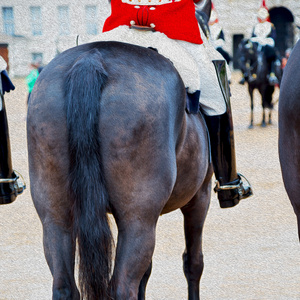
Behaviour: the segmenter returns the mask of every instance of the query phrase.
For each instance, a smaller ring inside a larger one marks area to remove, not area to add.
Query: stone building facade
[[[45,65],[59,53],[71,47],[97,39],[102,30],[103,22],[110,13],[110,8],[107,0],[0,0],[0,54],[8,61],[10,76],[24,76],[28,74],[31,62],[39,57]],[[256,13],[261,4],[261,0],[213,0],[215,7],[219,16],[219,20],[224,30],[226,41],[226,50],[235,58],[237,46],[241,38],[250,36],[251,30],[256,21]],[[271,14],[271,21],[275,24],[278,33],[276,43],[282,54],[287,47],[292,47],[298,38],[298,30],[296,25],[300,25],[300,1],[290,0],[265,0]]]
[[[253,26],[257,23],[257,12],[262,3],[262,0],[249,0],[245,1],[237,0],[212,0],[219,16],[219,20],[224,30],[226,42],[226,49],[233,57],[233,67],[237,68],[237,62],[236,51],[239,43],[242,38],[249,38],[251,35]],[[266,4],[269,10],[271,21],[275,26],[276,28],[277,35],[275,43],[277,48],[282,56],[287,48],[292,48],[299,38],[300,30],[300,1],[290,0],[266,0]]]

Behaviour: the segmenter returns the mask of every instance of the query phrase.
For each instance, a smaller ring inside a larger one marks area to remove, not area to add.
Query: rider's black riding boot
[[[19,180],[19,176],[14,172],[12,168],[11,153],[9,135],[7,118],[4,100],[4,98],[2,93],[2,83],[0,79],[0,204],[7,204],[12,202],[16,199],[17,195],[21,194],[25,188],[25,184],[24,184]],[[5,87],[3,89],[5,92]]]
[[[252,190],[250,185],[243,182],[240,174],[237,173],[236,169],[236,165],[234,141],[234,135],[231,116],[230,112],[226,112],[222,115],[210,116],[205,115],[204,114],[210,136],[212,159],[214,171],[216,179],[216,184],[214,191],[218,193],[218,197],[221,208],[225,208],[232,207],[238,204],[241,199],[246,198],[252,195]]]
[[[217,192],[221,208],[225,208],[232,207],[238,204],[240,200],[248,197],[252,195],[252,189],[249,183],[246,184],[242,179],[243,176],[236,171],[236,166],[235,151],[233,126],[230,103],[230,95],[227,78],[225,65],[220,61],[213,61],[216,71],[221,89],[226,103],[227,109],[224,114],[213,116],[204,115],[207,125],[210,137],[212,158],[213,166],[216,179],[216,187],[213,189]]]

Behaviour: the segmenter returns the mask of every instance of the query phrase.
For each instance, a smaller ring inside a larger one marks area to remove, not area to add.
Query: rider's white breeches
[[[165,34],[158,32],[142,31],[131,29],[127,26],[120,26],[110,31],[103,33],[95,39],[101,41],[116,41],[125,42],[145,47],[153,47],[158,49],[158,52],[171,60],[181,76],[186,87],[190,93],[201,90],[200,101],[201,106],[207,115],[216,115],[223,114],[226,110],[226,103],[219,85],[215,67],[211,60],[224,60],[221,54],[209,43],[207,39],[203,38],[203,45],[189,43],[184,41],[169,39]],[[226,64],[228,79],[230,78],[229,69]],[[205,37],[202,31],[200,36]]]
[[[189,52],[193,57],[197,63],[200,77],[199,88],[201,92],[200,99],[200,103],[203,110],[207,115],[218,115],[223,114],[226,110],[226,103],[221,90],[215,68],[211,60],[224,60],[220,53],[212,46],[208,43],[204,43],[200,45],[196,44],[192,44],[187,42],[178,40],[177,42]],[[230,75],[228,65],[227,67],[227,76]]]
[[[253,42],[256,42],[261,45],[264,46],[269,45],[271,47],[275,47],[275,42],[273,38],[267,37],[252,37],[249,39]]]

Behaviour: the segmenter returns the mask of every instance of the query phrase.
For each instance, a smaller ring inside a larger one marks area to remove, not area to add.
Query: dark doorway
[[[6,62],[7,64],[7,71],[9,71],[9,65],[8,50],[8,44],[4,43],[0,43],[0,54]]]
[[[244,35],[242,34],[234,34],[233,37],[233,68],[236,69],[240,69],[238,61],[238,47],[241,41],[244,37]]]
[[[284,7],[274,7],[269,10],[270,18],[276,29],[276,38],[275,43],[276,47],[279,51],[281,56],[284,56],[285,52],[286,49],[291,48],[294,46],[294,19],[293,15],[290,10]]]

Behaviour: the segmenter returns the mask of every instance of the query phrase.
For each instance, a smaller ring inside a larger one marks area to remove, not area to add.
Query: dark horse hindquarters
[[[279,102],[279,155],[283,179],[286,190],[297,217],[299,240],[300,238],[300,150],[300,98],[300,41],[298,41],[291,54],[283,73],[281,84]]]
[[[43,225],[45,255],[53,276],[53,299],[80,299],[74,276],[76,237],[78,242],[80,258],[80,291],[88,299],[138,299],[144,299],[146,286],[151,270],[151,263],[155,242],[155,228],[159,215],[180,208],[185,219],[186,250],[184,256],[184,270],[188,282],[190,299],[199,299],[199,283],[203,268],[201,244],[202,229],[209,204],[212,170],[209,164],[208,144],[204,121],[199,115],[186,115],[185,110],[185,90],[182,80],[170,62],[152,50],[115,42],[101,42],[75,47],[61,54],[50,63],[39,76],[29,101],[27,127],[30,178],[32,198]],[[109,211],[114,215],[118,229],[118,238],[113,276],[110,281],[111,263],[111,236],[106,215]]]

